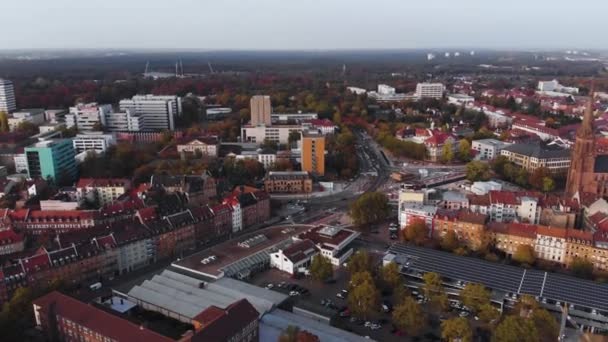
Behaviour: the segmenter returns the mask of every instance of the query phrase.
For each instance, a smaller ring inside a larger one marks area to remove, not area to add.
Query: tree
[[[513,260],[514,260],[521,264],[528,265],[532,265],[536,259],[534,250],[531,246],[522,244],[518,246],[514,254],[513,255]]]
[[[282,333],[278,338],[278,342],[318,342],[321,340],[317,336],[309,332],[304,330],[300,330],[300,328],[296,326],[289,325]]]
[[[365,319],[377,311],[379,304],[379,293],[369,274],[364,278],[369,278],[364,281],[356,283],[354,281],[350,291],[349,291],[347,300],[349,309],[355,316],[362,317]]]
[[[442,249],[446,250],[451,252],[458,248],[459,244],[458,239],[454,230],[450,228],[442,238],[440,244]]]
[[[555,189],[555,182],[552,178],[547,176],[548,177],[544,177],[542,183],[542,191],[545,192],[549,192]]]
[[[466,176],[469,181],[487,181],[490,177],[490,169],[488,164],[481,161],[470,161],[466,166]]]
[[[403,233],[405,240],[412,242],[418,245],[421,245],[427,239],[428,235],[428,230],[426,224],[423,220],[415,220],[406,226]]]
[[[7,132],[9,131],[8,118],[7,113],[4,111],[0,111],[0,132]]]
[[[500,316],[500,313],[495,307],[488,303],[489,304],[484,304],[480,307],[478,312],[478,316],[481,322],[487,325],[491,324],[497,320]]]
[[[558,339],[560,328],[558,323],[554,316],[545,309],[538,308],[533,311],[531,318],[538,332],[539,337],[541,342],[548,342],[557,341]]]
[[[269,139],[264,139],[264,140],[260,146],[262,147],[260,148],[266,148],[274,150],[278,150],[278,146],[277,142]]]
[[[539,335],[534,323],[530,320],[525,319],[519,316],[511,315],[505,318],[496,328],[494,331],[493,340],[495,342],[539,342]]]
[[[475,283],[467,283],[463,289],[460,294],[463,304],[475,312],[477,312],[485,305],[489,305],[490,303],[491,295],[490,291],[487,290],[484,285]]]
[[[301,139],[301,135],[300,132],[294,130],[289,132],[288,141],[290,146],[293,146],[294,144],[295,143]]]
[[[577,277],[588,279],[592,278],[593,274],[593,263],[586,258],[582,258],[577,256],[573,258],[570,267],[570,269],[573,275]]]
[[[358,272],[351,275],[349,288],[351,289],[359,285],[367,282],[368,283],[374,284],[374,280],[370,272],[366,271],[361,271],[363,272]]]
[[[451,141],[446,141],[448,142],[445,142],[442,149],[441,160],[444,163],[450,163],[453,159],[454,158],[453,145]]]
[[[359,250],[351,256],[348,260],[347,267],[348,271],[353,275],[360,272],[372,272],[372,261],[370,256],[366,250]]]
[[[369,227],[369,225],[381,222],[389,215],[388,197],[383,193],[377,192],[366,192],[351,204],[350,209],[350,215],[355,225],[361,229]]]
[[[466,162],[468,162],[471,158],[471,146],[470,142],[466,139],[462,139],[459,141],[458,152],[458,157],[461,161]]]
[[[543,187],[543,180],[544,178],[549,176],[549,172],[546,168],[542,167],[540,167],[535,170],[529,175],[528,182],[533,188],[538,189],[542,189]]]
[[[532,314],[539,306],[539,305],[535,298],[527,294],[523,294],[519,299],[514,308],[514,311],[519,313],[519,316],[526,318],[529,318]]]
[[[418,303],[411,297],[406,297],[402,303],[394,307],[392,315],[393,324],[401,330],[407,331],[410,335],[415,336],[421,333],[425,327],[426,323],[426,318],[422,309]]]
[[[441,323],[441,335],[442,339],[451,342],[468,342],[472,341],[473,333],[469,322],[466,318],[462,317],[457,317],[446,320]]]
[[[399,272],[399,266],[394,262],[390,262],[382,267],[381,272],[382,281],[389,289],[393,290],[399,287],[403,288],[402,276]]]
[[[437,273],[433,272],[428,272],[423,275],[423,282],[424,280],[423,291],[425,296],[429,301],[433,309],[439,311],[443,311],[447,309],[448,305],[448,299],[443,287],[441,276]]]
[[[310,272],[313,278],[316,280],[322,281],[331,278],[333,275],[333,268],[330,260],[327,258],[319,254],[318,254],[313,257],[310,268]]]

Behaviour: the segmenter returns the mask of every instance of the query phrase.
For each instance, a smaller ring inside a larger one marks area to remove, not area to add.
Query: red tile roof
[[[334,127],[336,126],[331,120],[327,119],[312,119],[304,121],[305,123],[309,123],[314,126],[321,127]]]
[[[203,328],[195,334],[196,340],[205,341],[226,341],[242,330],[253,321],[257,321],[259,314],[257,310],[245,299],[241,299],[223,310],[213,306],[202,312],[194,318],[195,321],[202,320]],[[204,312],[211,309],[210,314]],[[222,313],[220,316],[220,310]]]
[[[33,301],[34,305],[40,306],[43,313],[47,312],[52,305],[56,315],[66,318],[103,336],[119,341],[135,341],[158,342],[174,341],[173,339],[161,335],[142,326],[138,325],[90,305],[84,303],[55,291]]]
[[[435,132],[434,135],[424,141],[426,145],[437,146],[443,145],[448,139],[452,137],[451,135],[446,133],[440,132]]]
[[[38,271],[42,269],[50,268],[50,260],[48,254],[44,251],[40,253],[27,258],[21,259],[22,265],[26,273],[33,273]]]
[[[91,210],[67,210],[63,211],[59,210],[31,210],[27,219],[32,220],[41,220],[60,219],[83,220],[91,220],[95,218],[97,211]]]
[[[312,240],[306,239],[308,240],[303,240],[296,242],[287,248],[283,250],[283,255],[289,259],[293,263],[297,263],[310,257],[311,255],[316,253],[316,249],[315,245]]]
[[[11,229],[8,229],[0,231],[0,245],[7,245],[22,242],[24,238],[23,234],[19,234],[15,232]]]
[[[95,187],[116,187],[125,186],[129,185],[130,181],[128,179],[120,178],[81,178],[77,183],[76,188]]]
[[[318,226],[307,231],[297,236],[302,240],[308,239],[313,241],[317,245],[323,245],[321,244],[330,245],[339,245],[354,234],[356,234],[355,232],[345,229],[340,229],[335,235],[331,236],[323,235],[320,231],[326,227],[323,226]]]
[[[537,226],[535,225],[515,223],[508,223],[492,222],[488,224],[488,229],[493,232],[502,234],[511,235],[533,239],[536,239]]]

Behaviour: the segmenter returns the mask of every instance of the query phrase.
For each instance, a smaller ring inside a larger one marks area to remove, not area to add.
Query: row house
[[[80,178],[76,185],[76,192],[78,201],[83,201],[87,200],[92,202],[96,202],[103,206],[109,204],[127,192],[131,187],[131,181],[127,179],[113,178]]]
[[[225,198],[223,204],[229,205],[231,207],[232,215],[232,232],[235,233],[243,229],[243,216],[240,203],[238,197],[233,195]]]
[[[152,232],[148,229],[140,222],[136,220],[131,220],[115,224],[111,229],[112,233],[103,239],[115,243],[117,247],[117,263],[118,261],[117,269],[120,274],[127,273],[149,265],[156,261],[156,254],[157,246]]]
[[[257,201],[252,193],[243,193],[238,196],[242,214],[242,220],[243,228],[247,228],[253,226],[258,222],[257,215]]]
[[[540,219],[541,209],[539,205],[539,194],[532,192],[514,192],[491,190],[485,195],[469,195],[469,207],[471,211],[489,216],[491,221],[500,222],[520,222],[537,224]]]
[[[247,186],[238,186],[233,191],[233,195],[237,195],[245,193],[251,193],[256,202],[256,219],[255,224],[261,224],[269,220],[271,216],[270,197],[268,193],[253,187]]]
[[[24,250],[25,238],[23,234],[17,233],[12,229],[6,229],[4,230],[0,230],[0,255],[4,255],[9,254],[20,252]]]
[[[437,207],[433,205],[429,205],[412,202],[403,202],[399,203],[398,214],[399,222],[399,226],[404,229],[413,222],[420,221],[424,222],[431,235],[433,230],[433,220],[435,215],[437,211]]]
[[[216,238],[215,232],[214,219],[214,215],[212,211],[209,206],[201,206],[199,207],[194,207],[190,208],[191,213],[196,220],[194,227],[194,232],[196,241],[200,244],[206,244],[210,242]]]
[[[533,248],[537,258],[543,260],[569,267],[576,258],[586,259],[592,263],[597,270],[604,271],[608,270],[608,234],[600,232],[592,233],[579,230],[518,223],[504,223],[492,222],[488,227],[496,248],[511,256],[515,253],[520,245],[527,245]]]
[[[189,209],[164,217],[164,220],[169,223],[175,236],[175,244],[176,242],[174,253],[182,253],[194,249],[196,245],[194,224],[196,220]]]
[[[232,231],[232,212],[231,207],[227,204],[218,204],[210,207],[212,214],[213,212],[214,234],[216,236],[224,236],[229,235]]]
[[[9,216],[14,227],[23,231],[27,234],[37,235],[40,234],[65,233],[90,228],[95,226],[98,215],[98,211],[92,210],[77,210],[55,211],[45,211],[37,210],[22,209],[11,212]]]
[[[206,173],[201,175],[180,175],[176,176],[166,175],[152,175],[150,181],[150,189],[162,189],[168,193],[174,193],[178,192],[186,194],[189,204],[194,205],[203,205],[208,203],[210,199],[217,197],[217,185],[215,179]]]
[[[456,211],[450,210],[438,210],[434,218],[434,223],[433,238],[440,239],[451,230],[455,233],[459,241],[463,243],[472,250],[477,250],[481,248],[485,241],[485,225],[488,219],[486,215],[471,212],[467,210],[460,210]]]

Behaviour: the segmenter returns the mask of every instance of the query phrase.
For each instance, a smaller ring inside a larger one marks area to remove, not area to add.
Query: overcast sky
[[[20,0],[0,0],[3,31],[0,35],[0,49],[59,48],[155,48],[234,49],[346,49],[461,47],[490,48],[608,48],[608,0],[330,0]]]

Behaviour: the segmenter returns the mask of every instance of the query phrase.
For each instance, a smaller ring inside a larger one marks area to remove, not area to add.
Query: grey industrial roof
[[[277,341],[279,337],[288,326],[297,326],[301,329],[309,332],[318,337],[320,341],[327,342],[370,341],[371,340],[355,334],[324,324],[312,319],[282,310],[278,309],[270,313],[264,315],[260,322],[260,341]]]
[[[408,270],[420,272],[435,272],[445,277],[462,281],[480,283],[495,290],[520,294],[528,294],[590,308],[608,311],[608,284],[601,284],[569,276],[541,271],[494,263],[479,259],[459,256],[449,253],[426,248],[400,244],[395,244],[389,249],[389,253],[396,255],[395,261],[400,264],[409,263]]]
[[[191,277],[168,270],[164,270],[161,274],[155,276],[139,285],[132,288],[128,293],[130,297],[136,300],[152,304],[186,317],[192,318],[212,305],[217,307],[224,308],[241,299],[245,298],[262,314],[269,311],[288,297],[285,295],[232,279],[223,278],[215,282],[207,283],[201,288],[202,281]]]
[[[543,146],[539,143],[529,143],[527,144],[521,143],[517,144],[513,144],[502,149],[505,151],[509,151],[515,153],[537,158],[539,159],[562,158],[570,158],[570,150],[564,149],[554,146]]]

